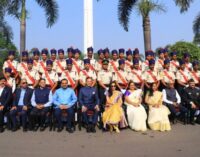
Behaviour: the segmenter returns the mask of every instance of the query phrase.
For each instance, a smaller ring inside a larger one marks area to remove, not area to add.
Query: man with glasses
[[[73,107],[77,100],[77,97],[73,89],[72,88],[68,88],[68,83],[67,79],[62,79],[61,82],[61,88],[60,88],[54,93],[53,100],[53,104],[55,105],[54,112],[56,119],[58,123],[58,130],[56,131],[61,132],[63,130],[62,115],[63,112],[66,112],[67,114],[67,122],[66,131],[70,132],[68,133],[73,133],[72,124],[73,117],[74,113],[74,109]]]
[[[1,134],[4,130],[3,126],[4,122],[4,115],[8,110],[9,105],[11,97],[12,97],[12,89],[10,87],[6,86],[6,78],[2,77],[0,79],[0,132]]]
[[[11,109],[9,114],[13,125],[12,130],[12,131],[16,131],[18,129],[17,122],[17,115],[20,115],[22,120],[23,131],[26,132],[27,130],[26,124],[27,122],[27,112],[29,108],[30,110],[31,104],[31,99],[33,91],[33,89],[29,88],[26,79],[22,79],[20,83],[20,88],[17,88],[14,94],[15,95]]]
[[[40,125],[40,131],[44,131],[45,129],[45,122],[47,113],[50,111],[50,108],[52,104],[52,98],[53,100],[52,91],[48,88],[46,87],[46,83],[45,79],[41,79],[39,82],[39,87],[34,90],[31,100],[31,105],[32,103],[33,108],[30,114],[30,120],[31,126],[35,132],[37,130]],[[40,120],[38,125],[36,125],[36,123],[38,119]]]

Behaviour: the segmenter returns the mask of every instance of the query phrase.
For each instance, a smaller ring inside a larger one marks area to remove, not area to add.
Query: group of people
[[[87,48],[87,54],[84,59],[81,59],[81,52],[79,49],[67,48],[67,60],[63,49],[56,50],[51,48],[50,55],[48,49],[39,50],[34,48],[31,54],[24,50],[21,54],[21,62],[15,61],[15,51],[9,51],[8,56],[3,66],[3,77],[0,78],[0,132],[4,131],[4,116],[11,125],[12,131],[16,131],[19,127],[19,116],[24,131],[27,131],[27,121],[31,130],[36,130],[40,127],[41,131],[45,130],[47,116],[52,114],[56,120],[58,132],[63,131],[63,115],[67,116],[66,126],[66,130],[71,133],[73,132],[72,122],[75,116],[76,108],[80,108],[82,120],[88,132],[96,132],[95,127],[100,116],[104,128],[113,131],[120,132],[120,129],[128,126],[135,131],[146,131],[148,126],[151,130],[167,131],[171,130],[169,115],[172,121],[179,119],[186,123],[200,123],[200,116],[198,112],[200,109],[200,80],[199,61],[190,62],[190,54],[186,52],[178,61],[176,52],[169,53],[167,49],[159,49],[157,59],[154,52],[150,50],[145,52],[145,61],[140,61],[139,49],[125,51],[124,49],[114,50],[110,52],[108,48],[98,50],[98,60],[94,59],[93,47]]]

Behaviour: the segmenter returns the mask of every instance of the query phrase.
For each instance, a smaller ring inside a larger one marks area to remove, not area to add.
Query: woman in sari
[[[145,101],[149,107],[148,125],[152,130],[167,131],[171,130],[171,128],[168,116],[170,113],[169,109],[165,106],[162,104],[163,100],[162,92],[158,91],[157,92],[156,83],[153,83],[148,93],[146,94]]]
[[[114,82],[113,81],[110,85],[106,98],[106,103],[105,110],[102,117],[103,122],[105,129],[107,125],[111,128],[110,129],[111,133],[113,130],[114,129],[118,134],[120,131],[118,127],[119,122],[120,123],[120,127],[124,127],[127,126],[127,123],[125,119],[124,113],[122,107],[122,93],[120,91],[116,90],[116,83]]]
[[[141,104],[142,100],[142,91],[141,89],[137,89],[132,81],[131,80],[128,86],[128,89],[125,94],[125,105],[127,105],[127,113],[128,123],[131,129],[135,130],[136,131],[146,131],[147,129],[146,125],[147,115],[145,109]]]

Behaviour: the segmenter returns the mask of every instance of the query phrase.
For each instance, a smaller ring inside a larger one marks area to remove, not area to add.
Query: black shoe
[[[23,132],[27,132],[29,130],[27,128],[23,128]]]
[[[40,129],[40,131],[44,131],[45,130],[45,126],[41,126]]]
[[[63,129],[63,127],[58,127],[57,132],[61,132]]]
[[[13,127],[12,130],[12,132],[14,132],[18,130],[18,128],[17,127]]]
[[[94,124],[91,128],[91,132],[94,133],[96,133],[95,125]]]
[[[195,125],[195,121],[190,121],[191,126],[192,125]]]
[[[88,124],[86,129],[87,133],[90,133],[91,131],[91,126]]]
[[[0,127],[0,133],[3,133],[4,132],[4,128],[2,127]]]
[[[66,128],[66,131],[70,132],[68,133],[73,133],[75,131],[71,128]]]
[[[33,129],[33,131],[37,131],[39,127],[37,126],[36,125]]]

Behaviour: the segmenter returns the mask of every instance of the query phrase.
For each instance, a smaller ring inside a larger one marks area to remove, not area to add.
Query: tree
[[[183,55],[183,53],[188,52],[190,53],[191,57],[192,60],[196,60],[195,59],[199,60],[200,58],[200,48],[196,45],[192,43],[188,42],[181,41],[177,42],[173,45],[172,45],[169,47],[170,51],[176,51],[178,54],[178,58],[181,58]]]
[[[20,22],[20,52],[24,51],[26,47],[26,19],[27,15],[26,4],[27,0],[7,0],[7,13],[12,16],[16,17]],[[46,17],[47,19],[47,27],[51,27],[56,21],[58,17],[58,6],[56,1],[54,0],[35,0],[38,4],[40,7],[44,8]]]
[[[5,36],[5,39],[7,43],[8,44],[13,38],[13,33],[11,28],[7,23],[4,18],[5,16],[6,8],[7,4],[6,0],[1,0],[0,3],[0,32],[3,34],[1,34],[4,38]]]
[[[130,15],[132,10],[135,8],[142,17],[143,29],[144,40],[144,44],[145,50],[150,50],[151,48],[151,33],[150,18],[150,14],[153,12],[165,12],[165,7],[161,4],[152,0],[119,0],[118,9],[118,16],[120,24],[123,26],[126,31],[128,31],[128,27]]]
[[[180,12],[182,13],[186,12],[189,8],[192,2],[194,2],[194,0],[175,0],[176,4],[176,5],[180,7]],[[195,18],[193,22],[193,31],[195,35],[195,37],[199,36],[200,32],[200,11]]]

